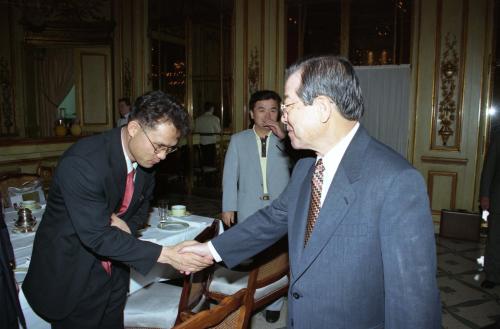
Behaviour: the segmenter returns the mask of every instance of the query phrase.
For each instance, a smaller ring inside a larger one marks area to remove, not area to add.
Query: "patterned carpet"
[[[500,328],[500,324],[495,326],[496,321],[500,322],[500,285],[490,290],[480,288],[480,284],[484,278],[484,274],[477,262],[477,258],[484,254],[484,236],[479,243],[437,237],[438,273],[438,283],[441,293],[443,321],[443,329],[487,329]],[[167,196],[170,205],[175,204],[184,204],[190,212],[206,216],[219,218],[221,208],[220,193],[215,192],[206,194],[210,197],[191,196],[176,194]],[[257,314],[253,317],[251,327],[255,329],[278,328],[286,326],[285,311],[277,323],[271,324],[266,323],[262,314]]]

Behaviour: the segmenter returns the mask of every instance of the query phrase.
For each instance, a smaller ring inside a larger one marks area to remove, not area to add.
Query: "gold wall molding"
[[[438,157],[428,156],[421,156],[421,161],[425,163],[443,164],[448,165],[467,165],[469,159],[451,158]]]
[[[132,75],[130,59],[128,58],[124,58],[123,62],[122,73],[123,82],[122,89],[122,97],[126,97],[130,99],[132,94]],[[133,102],[133,100],[130,101]]]
[[[250,55],[250,60],[248,66],[248,75],[249,95],[250,95],[259,90],[260,83],[260,79],[261,71],[260,69],[259,52],[257,48],[258,47],[254,47],[251,52]]]
[[[445,38],[445,50],[441,62],[440,78],[441,80],[441,100],[438,107],[438,118],[441,126],[438,132],[442,141],[442,145],[446,146],[448,142],[449,137],[454,134],[453,126],[455,125],[456,114],[457,110],[457,105],[454,99],[456,86],[456,79],[458,72],[458,64],[459,60],[457,50],[456,51],[457,41],[456,36],[448,32]]]
[[[468,1],[441,0],[436,2],[437,8],[435,63],[434,92],[432,113],[431,150],[460,151],[463,92],[468,21]],[[458,14],[457,16],[450,16],[451,11]],[[452,20],[457,17],[460,24]]]
[[[427,180],[429,198],[431,205],[432,214],[435,215],[440,213],[442,209],[454,209],[456,205],[456,201],[457,187],[458,176],[457,172],[437,171],[428,171]],[[439,186],[443,189],[450,193],[449,200],[448,204],[444,205],[441,200],[434,199],[435,193],[434,189],[435,185],[434,182],[437,178],[441,178],[446,177],[452,180],[451,181],[450,186]],[[437,205],[440,209],[434,209]],[[438,205],[433,203],[441,203]]]
[[[0,130],[0,136],[5,136],[14,135],[15,131],[14,118],[15,120],[14,114],[15,116],[13,105],[13,88],[11,79],[10,66],[8,61],[2,56],[0,56],[0,94],[1,92],[0,101],[0,121],[2,124]]]

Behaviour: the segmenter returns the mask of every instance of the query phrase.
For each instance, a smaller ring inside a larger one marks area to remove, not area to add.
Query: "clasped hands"
[[[169,264],[178,270],[182,273],[187,275],[193,272],[197,272],[213,264],[214,260],[206,243],[200,243],[196,241],[185,241],[174,246],[164,246],[157,262]]]
[[[157,262],[171,265],[182,273],[189,274],[192,272],[197,272],[213,264],[213,258],[208,248],[207,244],[202,244],[195,241],[185,241],[174,246],[163,246],[162,251],[157,261]],[[116,227],[129,234],[132,234],[126,222],[113,213],[111,217],[110,225]]]

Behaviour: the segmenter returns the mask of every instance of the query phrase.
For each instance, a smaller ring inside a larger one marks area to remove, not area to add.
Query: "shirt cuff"
[[[219,254],[216,250],[211,241],[210,240],[207,244],[210,252],[213,258],[216,262],[221,262],[222,260],[221,256]]]

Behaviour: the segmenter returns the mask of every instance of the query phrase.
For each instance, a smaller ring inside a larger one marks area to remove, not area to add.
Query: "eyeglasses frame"
[[[165,152],[166,154],[167,155],[176,151],[178,148],[174,146],[173,147],[169,146],[156,147],[149,137],[145,130],[141,124],[139,124],[140,127],[149,142],[153,148],[155,154],[160,154],[161,152]]]

